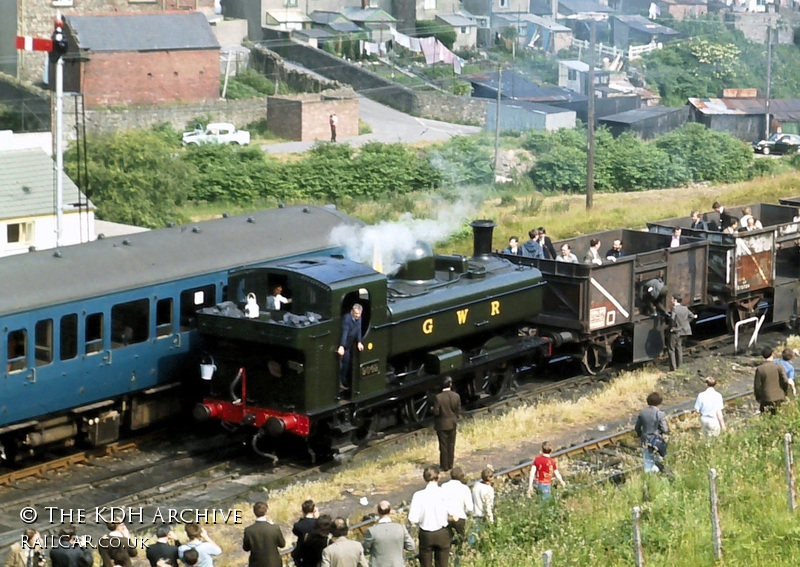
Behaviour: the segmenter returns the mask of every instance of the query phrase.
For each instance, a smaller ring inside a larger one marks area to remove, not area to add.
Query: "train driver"
[[[344,391],[350,389],[350,380],[352,372],[352,354],[353,348],[357,348],[359,352],[364,351],[364,346],[362,342],[362,326],[361,319],[363,308],[361,304],[355,303],[352,307],[350,313],[343,316],[342,321],[342,330],[340,342],[337,353],[340,357],[339,379],[340,391]]]

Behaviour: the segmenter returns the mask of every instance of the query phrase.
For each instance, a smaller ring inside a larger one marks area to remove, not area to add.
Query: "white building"
[[[0,144],[0,257],[27,252],[32,247],[39,249],[55,248],[56,244],[57,218],[55,179],[53,160],[42,148],[11,149],[15,144]],[[64,173],[63,182],[62,232],[60,242],[64,246],[95,240],[94,218],[94,207]],[[5,134],[0,139],[9,139]]]

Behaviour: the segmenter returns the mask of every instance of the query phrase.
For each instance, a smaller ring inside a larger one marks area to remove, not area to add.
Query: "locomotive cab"
[[[347,260],[325,257],[308,259],[271,267],[242,270],[231,275],[229,282],[229,301],[198,312],[198,326],[217,367],[210,382],[209,396],[197,410],[198,417],[213,417],[230,423],[259,427],[266,425],[271,433],[289,432],[305,436],[308,432],[308,416],[332,411],[338,406],[339,382],[339,358],[336,353],[340,341],[342,320],[356,302],[363,306],[362,333],[365,350],[353,359],[352,396],[353,400],[384,388],[385,355],[373,340],[373,326],[382,324],[386,317],[386,277],[366,266]],[[278,309],[265,309],[267,295],[279,284],[290,301]],[[255,294],[259,306],[258,317],[246,318],[243,309],[250,294]],[[277,426],[273,417],[284,422]]]

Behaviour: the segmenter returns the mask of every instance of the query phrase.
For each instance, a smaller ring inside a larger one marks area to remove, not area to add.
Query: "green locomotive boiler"
[[[205,365],[205,378],[210,380],[210,393],[195,409],[197,419],[214,419],[251,430],[253,448],[264,453],[272,440],[289,434],[306,440],[311,455],[330,454],[347,450],[369,433],[405,421],[418,421],[426,416],[430,395],[438,391],[444,375],[452,376],[465,404],[499,394],[510,384],[517,368],[532,365],[550,354],[553,340],[525,332],[526,322],[541,312],[544,281],[538,268],[515,265],[490,253],[493,222],[476,220],[474,257],[434,255],[428,246],[419,242],[404,265],[390,277],[365,265],[342,258],[321,257],[276,264],[268,267],[241,270],[230,274],[228,295],[233,300],[198,312],[198,326],[210,355]],[[338,350],[343,320],[356,302],[364,306],[361,321],[364,350],[354,353],[349,393],[340,396]],[[245,315],[246,298],[259,302],[279,285],[292,300],[280,310],[262,310]]]

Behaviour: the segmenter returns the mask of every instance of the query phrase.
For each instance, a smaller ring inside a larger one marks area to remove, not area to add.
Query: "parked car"
[[[794,134],[774,133],[766,140],[762,140],[753,144],[754,151],[767,155],[772,153],[777,154],[796,153],[800,152],[800,136]]]
[[[182,138],[183,145],[222,144],[250,145],[250,133],[247,131],[237,130],[233,124],[229,123],[210,123],[205,128],[199,127],[192,131],[183,133]]]

